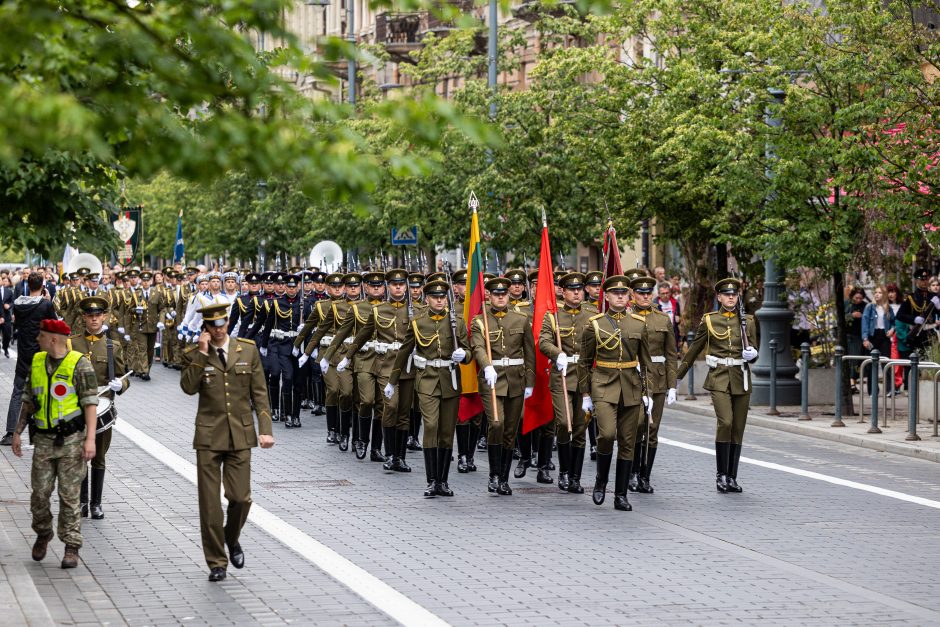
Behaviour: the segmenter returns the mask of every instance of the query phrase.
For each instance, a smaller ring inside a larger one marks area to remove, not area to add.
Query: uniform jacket
[[[474,359],[477,360],[480,394],[490,394],[490,389],[485,380],[483,371],[491,362],[486,351],[483,316],[487,316],[490,343],[493,361],[503,358],[524,359],[524,364],[495,368],[498,376],[496,390],[498,396],[521,396],[525,387],[534,387],[535,379],[535,348],[531,325],[526,315],[510,309],[494,313],[493,309],[487,306],[482,313],[474,317],[471,326],[471,343]]]
[[[434,314],[428,309],[423,309],[415,318],[407,328],[402,348],[398,352],[391,372],[390,383],[397,385],[398,381],[405,376],[404,371],[413,350],[416,356],[430,360],[445,360],[449,362],[454,351],[458,347],[467,352],[463,363],[468,364],[472,359],[466,326],[458,319],[456,326],[457,346],[454,345],[454,339],[447,310]],[[415,377],[415,388],[418,393],[446,398],[452,398],[461,395],[461,380],[458,365],[453,365],[453,376],[451,367],[428,367],[420,369],[413,365],[412,370]]]
[[[558,309],[558,323],[557,327],[560,331],[562,346],[562,351],[558,349],[556,334],[556,323],[555,316],[550,312],[546,312],[541,328],[539,342],[539,350],[548,357],[550,361],[555,362],[559,354],[563,351],[569,359],[580,353],[582,337],[585,330],[590,328],[589,320],[596,312],[579,307],[573,308],[564,306]],[[569,363],[565,382],[568,393],[576,393],[578,389],[578,371],[575,363]],[[550,369],[550,390],[562,392],[561,373],[553,363]]]
[[[109,379],[106,338],[104,333],[95,335],[84,333],[70,335],[72,350],[82,353],[90,362],[94,370],[98,384],[102,386],[107,385]],[[112,340],[113,366],[113,377],[117,378],[127,374],[123,355],[123,349],[120,341]],[[120,395],[129,388],[129,379],[123,379]],[[113,400],[115,393],[108,389],[100,395]]]
[[[384,344],[403,343],[408,335],[410,322],[407,301],[394,302],[388,301],[373,305],[369,309],[368,317],[365,323],[361,325],[349,349],[357,355],[357,364],[364,356],[359,350],[368,342],[379,342]],[[388,350],[381,353],[373,348],[368,354],[370,356],[367,362],[371,373],[377,376],[389,377],[401,349],[395,350]],[[401,378],[409,379],[414,377],[414,367],[410,371],[401,373]],[[360,313],[364,307],[359,306]]]
[[[677,366],[678,362],[676,340],[672,321],[668,315],[657,309],[648,309],[644,310],[634,307],[633,312],[635,316],[643,317],[646,326],[648,347],[651,358],[663,358],[664,362],[659,361],[652,363],[648,373],[649,392],[653,394],[664,393],[677,387]]]
[[[578,365],[579,389],[583,394],[590,394],[592,400],[627,406],[639,405],[642,401],[641,369],[627,365],[636,361],[644,373],[649,373],[651,365],[647,340],[647,333],[643,318],[627,312],[609,312],[605,314],[596,314],[589,319],[590,327],[583,333]],[[623,367],[616,367],[607,364],[618,364]]]
[[[698,355],[704,351],[706,355],[722,358],[741,359],[743,349],[740,319],[736,313],[716,311],[705,314],[697,330],[693,341],[679,366],[677,376],[681,379],[692,366]],[[748,393],[744,388],[744,369],[740,366],[719,365],[710,369],[703,386],[707,390],[741,395]],[[747,336],[751,346],[757,347],[756,327],[753,316],[746,315]]]

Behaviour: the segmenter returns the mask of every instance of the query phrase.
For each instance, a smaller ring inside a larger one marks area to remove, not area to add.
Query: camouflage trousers
[[[50,536],[53,532],[50,500],[54,487],[58,482],[59,507],[57,532],[59,539],[68,545],[81,546],[83,542],[81,532],[80,489],[86,473],[86,465],[82,458],[83,443],[85,435],[84,431],[67,436],[61,446],[54,446],[55,436],[36,432],[33,438],[34,447],[31,471],[31,499],[32,529],[39,536]]]

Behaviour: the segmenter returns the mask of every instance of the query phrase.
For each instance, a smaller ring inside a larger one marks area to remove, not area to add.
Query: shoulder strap
[[[105,337],[106,341],[107,359],[107,371],[108,381],[115,379],[113,348],[113,342],[110,336],[106,333]]]

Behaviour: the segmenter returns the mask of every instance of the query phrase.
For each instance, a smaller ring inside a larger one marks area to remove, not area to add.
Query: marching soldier
[[[634,315],[642,317],[645,323],[651,363],[647,378],[649,395],[653,398],[652,416],[641,422],[635,440],[641,448],[634,454],[628,490],[641,493],[653,493],[650,478],[658,443],[658,431],[665,405],[672,405],[676,399],[677,348],[671,320],[668,315],[653,307],[652,301],[656,283],[655,277],[634,278],[630,283],[633,294],[631,308]]]
[[[926,324],[934,323],[940,316],[940,296],[931,294],[928,290],[930,273],[925,269],[917,269],[913,275],[915,289],[902,302],[895,316],[898,320],[912,327],[907,337],[906,343],[911,351],[923,350],[929,346],[930,338],[935,334],[920,332]]]
[[[580,482],[585,452],[585,434],[587,423],[590,419],[583,410],[578,385],[577,365],[579,361],[583,334],[590,329],[590,318],[596,313],[582,307],[584,274],[573,272],[561,278],[564,302],[557,314],[557,319],[551,312],[547,312],[542,324],[539,341],[539,348],[555,365],[550,374],[550,388],[553,402],[555,430],[557,435],[559,464],[558,487],[563,491],[579,494],[584,492]],[[568,416],[570,416],[572,431],[568,431]],[[566,386],[567,396],[562,385],[563,377]],[[561,338],[561,348],[557,341],[558,334]]]
[[[599,310],[599,304],[598,300],[603,279],[603,272],[598,270],[588,272],[585,276],[585,303],[591,305]]]
[[[458,422],[456,429],[456,437],[458,449],[458,473],[476,472],[475,455],[476,450],[487,451],[486,424],[483,411],[462,422]],[[451,274],[451,284],[453,288],[455,313],[458,319],[458,323],[464,327],[468,326],[464,318],[464,308],[467,274],[467,269],[458,269]]]
[[[396,392],[402,398],[402,376],[411,360],[416,370],[415,386],[424,423],[423,453],[425,462],[427,486],[423,496],[454,496],[447,482],[452,458],[454,433],[457,422],[461,387],[457,365],[469,363],[470,355],[466,326],[455,315],[452,327],[447,306],[448,284],[444,280],[429,281],[424,288],[429,306],[408,325],[404,341],[398,353],[384,392],[386,398],[393,399]]]
[[[710,369],[703,387],[710,392],[717,420],[715,449],[717,469],[716,486],[719,493],[743,492],[736,480],[750,398],[750,373],[748,365],[759,357],[755,346],[757,335],[753,318],[747,314],[743,322],[739,316],[738,301],[741,283],[738,279],[728,277],[719,281],[714,285],[720,310],[705,314],[694,339],[678,368],[677,378],[681,379],[692,366],[700,353],[707,349],[705,360]],[[745,328],[748,342],[745,346],[742,332]]]
[[[90,511],[92,519],[104,519],[101,503],[106,465],[106,457],[111,441],[113,421],[116,417],[114,406],[114,394],[122,394],[129,387],[123,356],[123,350],[119,342],[114,342],[104,329],[104,324],[110,312],[107,300],[101,296],[90,296],[82,299],[80,306],[83,317],[84,332],[72,334],[70,338],[72,349],[84,355],[92,365],[97,382],[106,382],[107,389],[98,396],[112,401],[111,410],[106,418],[108,422],[107,428],[95,436],[95,456],[91,462],[90,493]],[[83,518],[87,516],[89,504],[88,475],[82,483],[80,500]],[[99,424],[103,421],[99,418]]]
[[[266,318],[267,313],[261,293],[261,274],[249,271],[245,278],[248,291],[238,297],[232,307],[228,325],[228,332],[242,338],[248,338],[254,324],[259,317]]]
[[[293,354],[293,345],[302,321],[302,303],[298,293],[300,285],[299,278],[295,275],[286,275],[279,273],[275,282],[285,284],[285,294],[271,303],[258,344],[260,353],[270,359],[270,396],[277,412],[279,407],[286,428],[301,428],[300,413],[301,383],[297,378],[298,363]]]
[[[481,369],[479,375],[480,394],[488,417],[488,452],[490,464],[488,491],[503,495],[511,495],[512,491],[507,481],[512,461],[512,451],[522,414],[524,401],[532,395],[534,384],[534,343],[531,326],[526,316],[508,308],[508,279],[496,277],[487,281],[484,288],[489,291],[489,303],[481,314],[474,317],[471,326],[471,342],[474,358]],[[496,402],[494,406],[491,391],[495,389]]]
[[[166,328],[163,319],[168,309],[162,291],[152,287],[153,272],[146,270],[140,273],[141,286],[132,292],[133,306],[135,321],[131,328],[131,334],[136,346],[136,355],[137,359],[135,372],[142,381],[150,381],[150,370],[154,357],[157,332]]]
[[[178,300],[178,275],[172,267],[165,267],[163,273],[165,279],[162,289],[166,307],[163,319],[165,327],[161,334],[161,362],[165,368],[174,368],[179,361],[178,350],[178,343],[176,338],[177,314],[176,308]]]
[[[531,308],[531,295],[526,298],[525,290],[526,284],[526,274],[524,269],[514,269],[506,272],[504,276],[510,281],[509,294],[509,305],[522,313],[526,313],[526,310]]]
[[[582,394],[582,408],[584,412],[593,411],[598,426],[597,475],[592,493],[593,503],[600,505],[604,503],[615,440],[618,446],[615,482],[615,510],[632,511],[627,495],[627,485],[634,455],[635,437],[644,407],[648,408],[651,402],[646,393],[645,377],[651,366],[646,338],[646,329],[643,317],[631,315],[627,309],[629,294],[629,281],[624,275],[614,275],[605,280],[603,288],[608,307],[607,313],[593,315],[589,321],[591,326],[583,335],[578,362],[579,388]]]

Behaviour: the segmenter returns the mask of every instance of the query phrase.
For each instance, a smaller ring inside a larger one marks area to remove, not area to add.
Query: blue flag
[[[184,260],[185,255],[185,251],[182,226],[182,218],[183,212],[180,210],[178,221],[176,238],[174,250],[174,263],[181,262]]]

